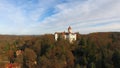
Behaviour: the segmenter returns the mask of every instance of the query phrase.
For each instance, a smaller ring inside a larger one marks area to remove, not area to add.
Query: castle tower
[[[58,38],[58,35],[56,31],[55,33],[55,38],[56,42]]]
[[[69,31],[67,32],[72,33],[72,29],[69,25],[68,30]]]

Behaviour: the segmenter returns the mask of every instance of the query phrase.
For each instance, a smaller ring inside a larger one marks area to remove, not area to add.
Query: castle
[[[67,40],[69,40],[70,44],[71,43],[76,40],[77,36],[76,33],[72,33],[72,29],[69,25],[68,30],[68,32],[63,31],[65,32],[55,32],[55,36],[54,34],[55,38],[56,41],[61,38]]]

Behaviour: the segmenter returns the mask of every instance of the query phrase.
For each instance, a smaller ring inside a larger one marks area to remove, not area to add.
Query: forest
[[[54,34],[36,35],[19,35],[21,36],[13,35],[0,35],[0,68],[5,68],[6,64],[19,64],[21,68],[120,68],[120,32],[95,32],[97,33],[83,34],[77,34],[77,40],[72,43],[68,43],[70,42],[67,40],[62,39],[62,38],[57,41],[55,41],[54,36]]]

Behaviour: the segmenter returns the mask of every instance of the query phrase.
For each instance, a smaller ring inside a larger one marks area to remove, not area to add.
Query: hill
[[[78,34],[77,35],[77,41],[75,41],[72,44],[67,41],[69,40],[60,39],[57,41],[54,40],[54,35],[50,34],[41,35],[37,36],[24,36],[4,35],[0,35],[0,68],[4,67],[6,63],[7,64],[9,63],[13,64],[16,63],[20,65],[21,65],[22,68],[61,68],[100,68],[120,68],[120,32],[101,32],[97,33],[93,33],[84,35]]]

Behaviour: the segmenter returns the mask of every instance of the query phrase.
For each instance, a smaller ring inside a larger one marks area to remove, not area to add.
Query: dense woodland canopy
[[[67,41],[69,40],[60,39],[57,41],[54,40],[54,35],[50,34],[48,34],[37,36],[17,36],[1,35],[0,38],[0,68],[4,68],[5,64],[8,63],[19,63],[22,67],[23,68],[120,68],[120,32],[108,32],[104,33],[93,33],[85,35],[77,34],[77,41],[75,41],[71,44]],[[17,56],[16,51],[19,51],[17,50],[21,50],[21,54]]]

